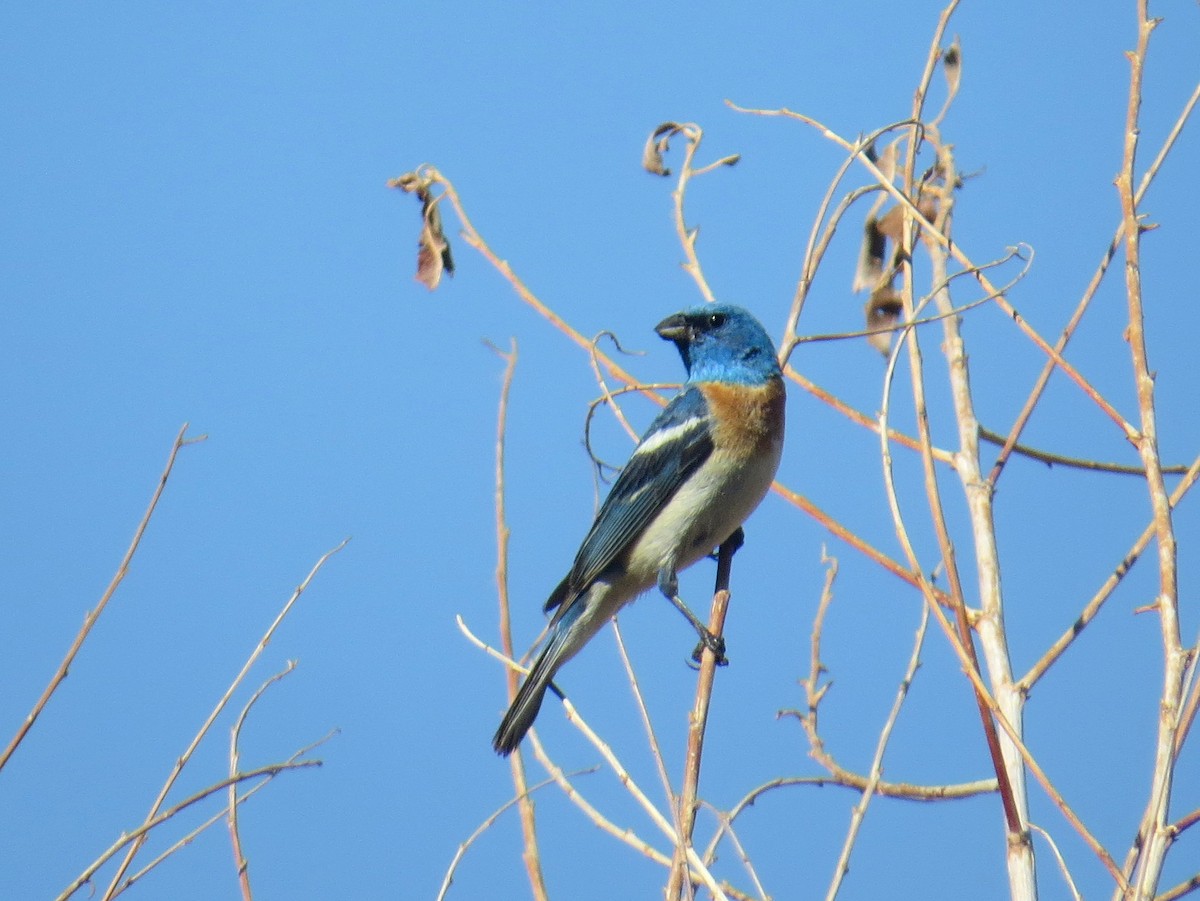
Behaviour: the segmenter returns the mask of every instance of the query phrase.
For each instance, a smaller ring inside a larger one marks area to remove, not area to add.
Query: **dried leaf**
[[[883,286],[872,293],[865,307],[867,329],[871,332],[868,341],[884,355],[890,352],[892,333],[889,329],[900,321],[903,310],[903,305],[899,296],[890,286]]]
[[[443,271],[452,276],[454,272],[454,265],[449,244],[443,233],[441,219],[436,200],[430,200],[426,191],[423,199],[424,203],[423,215],[424,223],[419,240],[418,265],[415,278],[431,291],[438,287]]]
[[[898,244],[901,237],[904,215],[903,207],[898,204],[891,207],[878,221],[878,230],[885,239],[891,240],[894,244]]]
[[[878,228],[882,235],[895,244],[899,244],[901,238],[904,219],[904,207],[898,204],[890,208],[878,221]],[[938,204],[936,194],[933,190],[922,190],[921,194],[916,205],[922,216],[929,222],[934,222],[938,212]]]
[[[664,166],[663,155],[669,147],[669,139],[683,129],[679,123],[669,121],[661,124],[651,133],[644,147],[642,165],[650,173],[666,177],[670,175],[670,170]]]
[[[931,191],[923,191],[917,205],[918,209],[926,220],[931,223],[935,223],[938,213],[938,199],[935,192]]]
[[[864,230],[864,235],[857,268],[853,279],[852,290],[856,292],[870,289],[877,285],[883,276],[883,267],[886,250],[886,236],[880,231],[878,221],[872,216],[867,219]]]
[[[422,179],[416,172],[408,172],[398,177],[391,179],[387,182],[387,187],[394,189],[399,189],[409,193],[426,190]]]
[[[877,165],[883,174],[886,180],[890,182],[894,180],[898,163],[898,141],[893,141],[887,147],[881,156],[878,158]]]
[[[945,52],[942,59],[944,73],[947,80],[948,88],[951,95],[956,94],[959,88],[961,77],[961,46],[957,35],[950,46]]]
[[[415,278],[431,291],[438,287],[443,272],[452,276],[455,268],[448,241],[444,235],[438,203],[440,198],[433,197],[430,187],[431,181],[416,172],[409,172],[388,181],[388,187],[415,194],[421,202],[423,224],[418,243],[418,264]]]

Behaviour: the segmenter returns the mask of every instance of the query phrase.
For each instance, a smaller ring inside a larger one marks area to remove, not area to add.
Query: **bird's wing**
[[[615,561],[645,529],[689,476],[708,458],[713,448],[707,400],[697,387],[689,387],[673,399],[654,421],[643,437],[603,503],[589,532],[582,543],[571,571],[547,601],[545,609],[549,611],[578,595]]]

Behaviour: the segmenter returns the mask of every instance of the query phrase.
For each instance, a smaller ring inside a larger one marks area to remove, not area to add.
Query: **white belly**
[[[782,449],[782,441],[772,443],[771,453],[760,455],[755,464],[738,466],[717,451],[685,483],[637,541],[631,551],[628,563],[629,570],[649,587],[663,568],[682,570],[708,554],[735,531],[757,506],[769,489],[777,469]]]

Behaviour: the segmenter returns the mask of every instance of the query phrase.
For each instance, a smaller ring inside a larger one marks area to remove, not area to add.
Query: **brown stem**
[[[185,423],[177,435],[170,450],[168,460],[145,512],[135,531],[134,536],[111,581],[94,609],[86,614],[83,624],[55,673],[8,745],[0,756],[1,771],[30,730],[59,686],[65,679],[73,662],[96,622],[126,575],[133,558],[173,469],[177,454],[183,446],[205,440],[206,435],[191,439],[184,439],[189,424]]]
[[[1150,794],[1139,830],[1140,853],[1126,860],[1139,868],[1138,876],[1131,886],[1131,898],[1153,899],[1172,839],[1167,820],[1176,760],[1175,743],[1186,657],[1181,641],[1178,614],[1177,550],[1169,497],[1163,478],[1159,450],[1154,382],[1148,358],[1140,266],[1140,241],[1142,227],[1133,188],[1145,61],[1149,38],[1157,22],[1149,17],[1148,0],[1137,0],[1138,29],[1136,49],[1130,53],[1130,84],[1126,118],[1122,167],[1115,181],[1123,213],[1126,294],[1128,307],[1127,339],[1129,344],[1140,417],[1140,431],[1131,437],[1146,469],[1146,479],[1153,513],[1158,554],[1159,590],[1157,605],[1162,636],[1164,665]]]
[[[495,457],[495,523],[497,546],[496,580],[499,610],[499,630],[502,650],[510,658],[514,657],[511,624],[507,574],[509,530],[506,519],[505,496],[505,444],[509,396],[518,356],[517,342],[513,339],[508,353],[492,348],[506,362],[498,406]],[[528,783],[523,756],[518,748],[509,759],[524,843],[522,855],[534,897],[542,901],[548,898],[541,862],[536,827],[535,806]],[[518,687],[518,673],[506,667],[507,696],[511,704]]]
[[[679,794],[676,816],[678,842],[665,897],[669,899],[679,898],[685,886],[689,886],[688,851],[691,845],[698,805],[698,789],[702,757],[710,704],[717,665],[717,655],[705,644],[700,662],[695,701],[689,717],[688,739],[682,788]],[[709,622],[707,627],[714,636],[722,637],[730,596],[729,588],[732,560],[741,536],[721,544],[718,553],[716,581]]]

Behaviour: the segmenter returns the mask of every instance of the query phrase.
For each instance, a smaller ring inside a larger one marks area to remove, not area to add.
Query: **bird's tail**
[[[564,618],[556,624],[553,635],[539,654],[502,720],[493,738],[493,748],[500,755],[507,756],[515,750],[535,721],[546,693],[557,670],[570,656],[569,642],[572,637],[573,616],[570,621]]]

